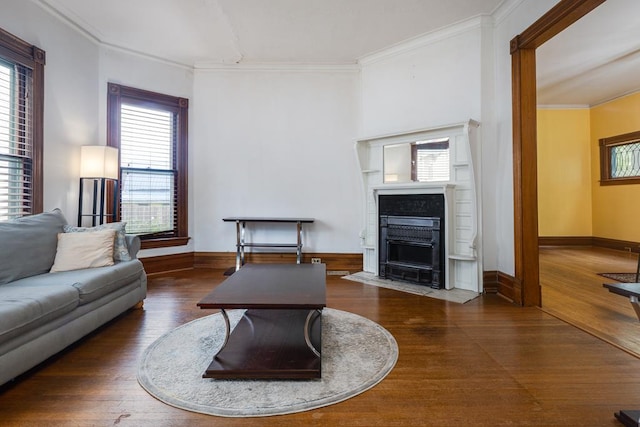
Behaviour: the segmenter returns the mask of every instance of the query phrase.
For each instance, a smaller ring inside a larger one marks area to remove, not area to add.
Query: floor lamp
[[[104,146],[81,146],[81,160],[79,190],[78,226],[82,226],[83,218],[91,217],[91,225],[104,224],[105,218],[109,218],[113,221],[117,219],[118,191],[119,168],[118,149],[114,147]],[[84,197],[86,190],[92,190],[92,198],[90,206],[90,213],[85,213],[84,207],[85,201]],[[110,201],[112,201],[111,211],[105,212],[105,203],[108,190],[113,192]],[[91,189],[85,189],[85,181],[89,181],[93,184]]]

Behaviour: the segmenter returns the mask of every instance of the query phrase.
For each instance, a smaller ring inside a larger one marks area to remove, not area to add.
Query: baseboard
[[[538,236],[538,242],[539,246],[594,246],[593,237],[589,236]]]
[[[150,257],[140,258],[145,270],[148,275],[163,273],[173,271],[185,270],[194,268],[194,252],[189,252],[187,253],[183,253]]]
[[[498,279],[498,271],[483,271],[483,289],[484,293],[498,293],[499,286]]]
[[[311,263],[311,258],[320,258],[321,262],[325,264],[328,272],[335,271],[354,273],[363,270],[363,255],[359,253],[303,253],[301,263]],[[196,268],[207,268],[226,269],[235,265],[236,260],[236,256],[235,252],[195,252],[193,266]],[[285,253],[258,252],[245,254],[246,263],[296,263],[296,253]]]
[[[638,242],[610,239],[597,237],[593,237],[593,246],[619,250],[624,251],[638,253],[640,252],[640,243]]]
[[[483,271],[483,285],[484,293],[495,293],[507,299],[512,302],[515,301],[516,288],[514,277],[499,271]]]
[[[638,242],[620,240],[591,236],[542,236],[537,239],[540,246],[590,246],[606,248],[636,253],[640,252],[640,243]]]

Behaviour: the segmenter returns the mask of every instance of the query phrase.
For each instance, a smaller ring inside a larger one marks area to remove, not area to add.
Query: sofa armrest
[[[137,254],[139,251],[141,247],[141,242],[140,238],[136,235],[127,234],[126,236],[126,240],[129,253],[129,254],[132,259],[136,259],[137,258]]]

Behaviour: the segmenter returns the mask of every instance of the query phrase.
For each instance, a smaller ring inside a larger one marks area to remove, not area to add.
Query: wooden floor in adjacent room
[[[640,322],[627,297],[611,293],[603,287],[603,283],[616,283],[616,281],[597,275],[602,273],[636,272],[638,254],[603,248],[602,247],[544,247],[540,249],[540,280],[542,291],[542,310],[570,323],[640,358]]]
[[[5,426],[366,426],[619,426],[613,415],[619,409],[640,409],[640,359],[609,344],[536,308],[520,308],[495,295],[482,296],[463,305],[361,284],[332,276],[328,277],[327,300],[329,307],[354,312],[380,323],[394,335],[399,345],[399,357],[396,367],[380,384],[358,396],[338,404],[298,414],[263,418],[221,418],[184,411],[164,404],[147,394],[136,382],[137,362],[144,349],[164,333],[193,319],[211,314],[196,307],[198,300],[224,279],[223,271],[200,269],[151,277],[144,309],[131,310],[72,347],[0,390],[0,425]]]

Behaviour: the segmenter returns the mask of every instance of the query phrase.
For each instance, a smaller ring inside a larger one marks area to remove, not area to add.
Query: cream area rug
[[[372,273],[366,272],[360,272],[342,277],[345,279],[371,285],[429,297],[463,304],[474,299],[481,294],[473,291],[458,289],[434,289],[427,286],[414,284],[391,280],[381,278]]]
[[[212,415],[228,417],[253,417],[279,415],[306,411],[340,402],[364,392],[382,381],[394,367],[398,357],[398,349],[396,341],[388,331],[373,321],[352,313],[328,308],[322,311],[322,378],[315,380],[219,380],[201,377],[223,342],[225,326],[223,318],[219,313],[190,322],[164,335],[145,350],[138,367],[138,382],[151,395],[163,402],[181,409]],[[245,310],[230,310],[229,314],[231,326],[235,327]]]

